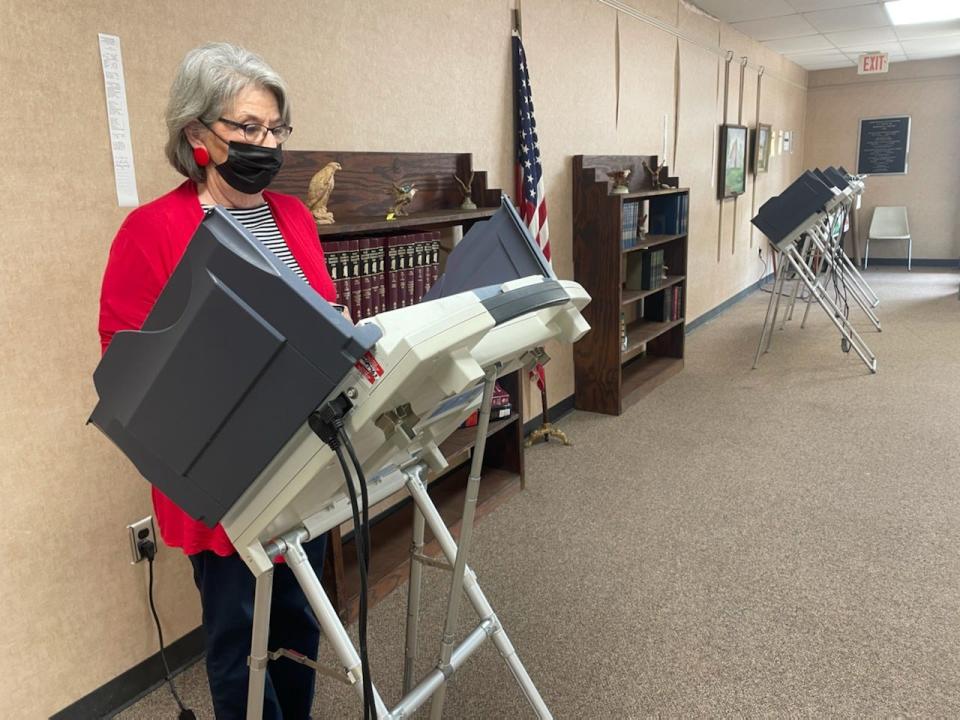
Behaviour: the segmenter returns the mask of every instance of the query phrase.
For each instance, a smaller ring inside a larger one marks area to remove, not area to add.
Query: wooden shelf
[[[644,383],[656,383],[664,372],[682,369],[685,344],[684,321],[687,300],[689,192],[653,155],[574,155],[573,160],[573,238],[574,277],[593,298],[584,311],[592,331],[574,345],[575,407],[582,410],[617,415],[623,413],[626,396],[636,397]],[[623,279],[641,274],[642,253],[655,248],[656,260],[669,275],[658,288],[649,290],[625,289]],[[622,248],[624,219],[633,216],[625,202],[641,203],[655,233],[643,236],[635,247]],[[610,172],[629,169],[628,194],[610,194]],[[682,318],[668,323],[646,320],[642,316],[658,317],[660,303]],[[649,168],[660,168],[659,182],[666,186],[655,190]]]
[[[631,362],[623,367],[621,385],[623,396],[635,401],[667,379],[678,373],[683,368],[684,362],[682,358],[647,355]]]
[[[644,345],[675,327],[683,324],[683,318],[669,322],[659,322],[641,319],[627,326],[626,330],[627,340],[627,347],[621,353],[621,362],[626,362],[640,354],[644,349]]]
[[[440,446],[441,451],[450,464],[454,466],[463,459],[464,455],[469,453],[476,444],[476,427],[458,429],[445,440]],[[519,420],[519,413],[515,412],[509,416],[500,420],[491,421],[488,428],[487,438]]]
[[[370,528],[371,546],[374,550],[368,580],[369,604],[374,605],[408,580],[413,504],[410,500]],[[467,466],[461,466],[458,471],[445,476],[429,486],[429,493],[454,538],[459,536],[465,490],[464,479],[469,470]],[[487,467],[480,484],[475,518],[479,520],[521,489],[521,475],[501,469]],[[351,539],[343,543],[343,589],[346,600],[340,614],[347,624],[357,619],[359,604],[359,576],[355,543]],[[440,556],[441,548],[428,529],[425,535],[424,553],[431,556]]]
[[[653,247],[681,239],[686,238],[685,234],[677,235],[647,235],[644,241],[630,248],[625,249],[621,252],[625,253],[647,250]]]
[[[472,222],[490,218],[500,207],[491,207],[472,210],[450,209],[418,212],[407,216],[402,216],[390,221],[382,218],[339,216],[334,224],[317,226],[319,237],[341,236],[415,228],[428,229]]]
[[[662,285],[658,288],[646,290],[634,290],[622,289],[621,294],[621,305],[625,306],[629,305],[672,286],[684,281],[686,278],[685,274],[684,275],[669,276],[662,281]]]
[[[689,188],[671,187],[655,190],[651,189],[615,195],[611,193],[611,197],[618,197],[623,200],[642,199],[667,195],[689,192]]]

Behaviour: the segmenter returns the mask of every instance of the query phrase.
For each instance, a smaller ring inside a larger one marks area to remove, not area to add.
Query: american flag
[[[548,263],[551,257],[544,186],[538,138],[534,116],[534,108],[525,52],[519,35],[515,32],[512,39],[514,79],[517,118],[516,155],[517,159],[516,178],[516,195],[519,213],[539,245]],[[543,366],[538,364],[531,375],[541,391],[545,393],[546,384]]]
[[[531,231],[548,262],[551,258],[544,186],[532,96],[526,58],[520,37],[516,34],[512,37],[514,78],[517,118],[516,155],[517,159],[516,180],[516,197],[520,215]]]

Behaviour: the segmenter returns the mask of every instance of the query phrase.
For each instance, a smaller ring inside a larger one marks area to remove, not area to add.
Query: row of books
[[[650,234],[667,235],[685,235],[688,231],[689,193],[678,193],[655,198],[650,201],[649,214],[649,230]]]
[[[512,403],[511,396],[497,381],[491,399],[491,422],[507,418],[512,414]],[[479,411],[474,411],[461,426],[464,427],[474,427],[478,424],[479,416]]]
[[[682,316],[683,288],[679,285],[675,285],[657,294],[646,299],[644,303],[644,317],[649,320],[660,322],[668,322],[679,320]]]
[[[623,202],[621,237],[621,250],[627,250],[637,246],[642,241],[647,229],[646,203],[642,201],[635,202]]]
[[[439,273],[439,231],[382,237],[374,237],[343,240],[325,241],[323,245],[328,271],[335,284],[339,301],[349,309],[352,318],[356,320],[417,303],[436,281]]]
[[[664,250],[660,248],[634,253],[628,258],[625,282],[625,288],[629,290],[651,290],[659,288],[662,284],[666,269],[664,262]]]

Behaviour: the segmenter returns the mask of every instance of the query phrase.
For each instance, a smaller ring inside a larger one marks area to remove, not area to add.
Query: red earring
[[[198,166],[205,167],[210,163],[210,156],[208,151],[203,145],[193,148],[194,159]]]

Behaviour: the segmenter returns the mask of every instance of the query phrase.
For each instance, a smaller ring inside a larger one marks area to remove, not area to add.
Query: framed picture
[[[857,173],[861,174],[876,175],[891,175],[906,174],[908,170],[908,160],[911,120],[911,116],[892,116],[888,117],[862,118],[859,120]]]
[[[746,168],[746,152],[748,131],[745,126],[735,125],[722,125],[721,130],[721,148],[719,194],[721,199],[737,196],[745,192]]]
[[[763,173],[768,171],[771,146],[772,129],[770,125],[760,123],[755,132],[754,157],[754,174]]]

